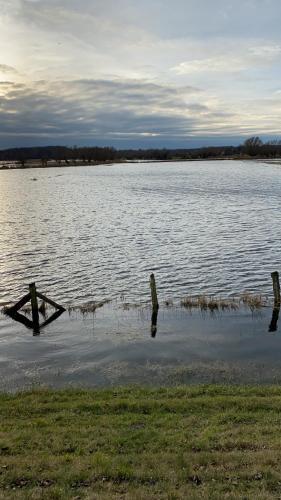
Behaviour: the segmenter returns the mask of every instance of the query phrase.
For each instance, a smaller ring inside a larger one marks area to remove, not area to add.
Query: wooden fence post
[[[276,271],[271,273],[272,280],[273,284],[274,300],[274,307],[280,307],[280,290],[279,273]]]
[[[35,283],[31,283],[29,286],[30,293],[31,297],[32,317],[34,331],[35,333],[39,333],[39,314],[37,296],[36,287]]]

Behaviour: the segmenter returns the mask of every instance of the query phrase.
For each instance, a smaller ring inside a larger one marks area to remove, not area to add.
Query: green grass
[[[281,387],[194,386],[188,387],[153,389],[132,388],[103,390],[66,390],[60,391],[40,390],[12,395],[0,394],[0,498],[7,499],[25,498],[30,499],[155,499],[262,499],[281,498]]]

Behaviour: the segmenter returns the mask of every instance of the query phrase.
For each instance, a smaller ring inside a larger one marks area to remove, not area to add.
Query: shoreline
[[[23,167],[19,162],[15,161],[7,162],[7,164],[1,165],[0,163],[0,170],[25,170],[37,168],[43,169],[50,168],[78,167],[85,166],[111,165],[117,163],[124,163],[120,161],[94,161],[90,162],[74,161],[69,161],[65,162],[53,160],[50,160],[47,164],[43,165],[38,159],[33,161],[27,162]]]
[[[126,163],[131,164],[161,163],[195,162],[218,161],[246,161],[263,162],[273,164],[281,164],[281,158],[248,157],[245,156],[241,157],[221,157],[199,158],[179,158],[164,160],[153,159],[145,160],[131,160],[125,159],[98,161],[90,161],[85,162],[82,160],[72,160],[65,161],[49,160],[45,165],[39,160],[35,160],[27,161],[23,167],[19,161],[8,161],[4,163],[4,161],[0,163],[0,170],[22,170],[38,168],[42,169],[51,168],[80,167],[93,166],[122,164]]]

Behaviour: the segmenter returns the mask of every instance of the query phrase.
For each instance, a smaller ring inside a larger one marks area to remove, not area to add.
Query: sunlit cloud
[[[102,143],[126,146],[142,144],[169,146],[169,142],[188,146],[190,137],[209,137],[212,144],[221,138],[242,138],[253,133],[266,136],[281,134],[280,82],[281,74],[281,39],[279,21],[281,14],[281,3],[277,0],[261,2],[235,0],[175,0],[172,6],[168,0],[143,1],[129,0],[84,0],[81,4],[74,0],[4,0],[0,19],[0,120],[1,146],[24,144],[25,138],[38,144],[40,137],[44,144],[86,144]]]
[[[4,73],[5,74],[10,73],[14,74],[12,73],[17,73],[17,70],[11,66],[4,64],[0,64],[0,73]]]

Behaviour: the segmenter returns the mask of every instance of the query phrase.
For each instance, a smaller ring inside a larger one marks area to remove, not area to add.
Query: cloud
[[[109,141],[117,138],[121,141],[129,141],[132,136],[143,138],[161,137],[167,139],[174,137],[188,137],[194,130],[198,121],[203,115],[210,123],[212,112],[206,104],[199,102],[205,98],[198,89],[189,86],[175,87],[160,85],[144,81],[116,80],[112,81],[85,79],[80,80],[51,82],[43,81],[34,82],[32,86],[11,83],[0,98],[0,136],[5,137],[12,137],[31,136],[35,139],[41,138],[58,143],[62,141],[74,144],[82,140],[92,144],[97,140]]]
[[[0,129],[3,145],[12,138],[26,137],[38,142],[41,136],[46,141],[59,143],[117,141],[128,144],[133,138],[162,140],[163,145],[174,138],[218,136],[271,133],[280,131],[281,115],[279,97],[281,70],[281,41],[280,30],[281,2],[277,0],[175,0],[172,5],[170,0],[114,0],[47,0],[2,0],[3,6],[0,18],[0,52],[2,56],[0,70]]]
[[[135,80],[108,80],[76,79],[78,80],[49,82],[45,80],[35,82],[31,85],[11,84],[4,88],[0,101],[0,133],[3,142],[6,138],[12,139],[30,138],[37,143],[41,141],[48,144],[92,144],[101,143],[129,147],[133,140],[146,141],[147,146],[157,139],[158,145],[167,146],[174,140],[186,141],[191,137],[244,136],[262,131],[270,133],[280,130],[281,105],[277,106],[278,96],[262,102],[250,101],[235,109],[223,102],[208,103],[208,95],[196,88],[189,86],[158,85],[152,82]]]
[[[246,70],[247,71],[252,68],[272,64],[277,59],[281,58],[281,45],[273,44],[275,45],[259,46],[246,48],[246,50],[236,53],[230,53],[218,54],[213,57],[198,59],[190,59],[192,60],[182,62],[170,69],[179,75],[200,72],[234,72]]]
[[[9,65],[4,64],[0,64],[0,73],[4,73],[7,74],[5,73],[17,74],[17,70],[13,67]]]
[[[35,2],[30,0],[19,0],[21,7],[19,11],[20,15],[38,23],[56,24],[64,19],[71,23],[72,17],[78,24],[80,16],[86,14],[90,20],[97,18],[104,21],[104,26],[113,25],[117,26],[126,25],[130,32],[133,25],[138,32],[142,31],[164,39],[191,37],[203,38],[222,37],[230,38],[240,36],[251,38],[258,37],[262,33],[266,36],[276,37],[280,35],[280,23],[281,7],[280,0],[174,0],[172,5],[170,0],[142,0],[141,2],[134,0],[84,0],[81,4],[75,0],[39,0]]]

